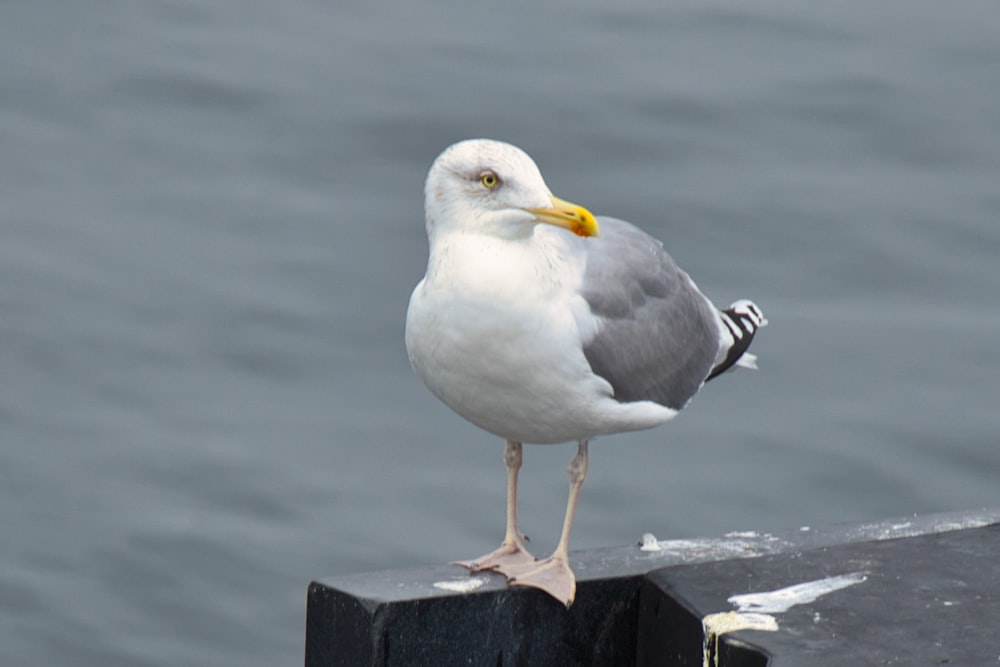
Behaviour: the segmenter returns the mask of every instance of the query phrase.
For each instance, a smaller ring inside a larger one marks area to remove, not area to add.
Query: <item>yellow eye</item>
[[[480,179],[479,178],[481,184],[488,189],[492,190],[497,188],[500,184],[500,179],[495,173],[488,171],[481,174]]]

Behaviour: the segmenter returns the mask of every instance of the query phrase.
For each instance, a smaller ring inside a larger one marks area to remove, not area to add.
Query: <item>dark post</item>
[[[705,665],[752,667],[767,665],[941,664],[997,665],[1000,654],[1000,509],[946,514],[775,534],[735,533],[719,539],[647,541],[643,545],[571,553],[578,580],[577,600],[569,611],[539,590],[507,587],[500,575],[469,575],[459,568],[444,566],[336,577],[309,586],[305,667],[496,665]]]

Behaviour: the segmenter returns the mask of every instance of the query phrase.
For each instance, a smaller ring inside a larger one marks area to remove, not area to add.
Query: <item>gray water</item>
[[[409,368],[401,337],[407,299],[425,269],[422,180],[437,152],[462,137],[489,136],[519,144],[535,157],[554,192],[596,212],[630,219],[657,237],[718,304],[751,296],[772,322],[754,344],[762,368],[713,381],[671,425],[595,442],[574,532],[573,548],[627,544],[647,530],[662,538],[779,529],[1000,504],[1000,351],[1000,5],[991,1],[792,4],[725,0],[615,6],[608,2],[359,3],[127,0],[11,0],[0,9],[0,665],[290,665],[302,662],[306,584],[314,577],[440,563],[493,549],[503,530],[502,443],[453,416],[424,389]],[[564,505],[571,446],[529,447],[522,480],[522,525],[542,554],[554,547]]]

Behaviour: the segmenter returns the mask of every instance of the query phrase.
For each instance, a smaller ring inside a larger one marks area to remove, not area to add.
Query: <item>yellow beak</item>
[[[582,237],[599,236],[599,226],[593,214],[584,207],[568,202],[553,196],[551,198],[552,208],[532,208],[526,210],[536,216],[539,221],[565,228]]]

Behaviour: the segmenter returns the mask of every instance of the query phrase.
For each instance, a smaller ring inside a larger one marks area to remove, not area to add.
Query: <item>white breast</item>
[[[585,338],[596,325],[584,300],[577,293],[584,267],[585,251],[576,239],[559,230],[538,229],[533,236],[515,241],[485,235],[453,234],[435,239],[427,275],[412,293],[407,319],[406,342],[412,366],[430,390],[452,409],[471,422],[503,438],[536,443],[566,442],[599,434],[656,425],[672,417],[674,412],[650,403],[619,404],[611,398],[611,385],[592,373],[581,348],[581,327]]]

